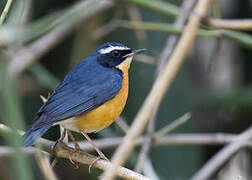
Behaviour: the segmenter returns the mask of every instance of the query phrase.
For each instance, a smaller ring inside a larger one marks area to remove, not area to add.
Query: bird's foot
[[[52,151],[54,157],[56,157],[56,152],[57,146],[60,146],[62,144],[66,144],[60,139],[58,139],[53,146]]]
[[[53,150],[53,156],[57,157],[56,156],[57,151],[56,153],[57,146],[61,146],[62,145],[68,147],[69,150],[73,153],[80,150],[80,148],[78,144],[75,144],[75,147],[73,148],[70,147],[65,144],[62,139],[58,139],[60,140],[57,140],[53,147],[52,152]],[[69,160],[74,166],[75,164],[75,168],[78,169],[79,167],[77,163],[72,160],[71,154],[71,152],[69,156]],[[52,163],[51,166],[54,167],[56,165],[57,161],[56,157],[55,159]]]
[[[79,151],[81,151],[81,149],[79,145],[78,144],[74,144],[74,148],[71,147],[71,152],[74,152],[72,153]]]
[[[81,150],[80,145],[79,147],[78,143],[74,143],[74,148],[75,146],[74,150],[77,151]]]
[[[71,153],[69,156],[69,160],[75,167],[75,169],[78,169],[79,167],[79,165],[75,162],[72,160]]]
[[[95,159],[93,161],[89,166],[89,173],[90,173],[93,166],[97,161],[102,160],[109,161],[109,159],[102,153],[101,155],[99,152],[99,156]]]
[[[75,153],[76,152],[81,150],[80,147],[76,142],[74,145],[74,148],[69,149],[71,150],[71,153]],[[78,169],[79,167],[77,163],[72,160],[71,154],[69,156],[69,160],[75,167],[75,169]]]

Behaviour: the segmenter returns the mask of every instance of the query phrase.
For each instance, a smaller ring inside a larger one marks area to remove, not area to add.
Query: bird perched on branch
[[[37,138],[43,135],[50,127],[58,124],[63,126],[67,130],[70,137],[75,143],[75,148],[80,148],[69,130],[82,133],[94,147],[99,155],[100,158],[107,159],[104,155],[95,145],[86,133],[98,132],[113,123],[121,113],[125,106],[128,94],[128,70],[130,67],[133,55],[146,51],[143,49],[133,50],[120,43],[112,42],[110,43],[106,43],[97,48],[92,54],[80,63],[69,72],[61,83],[53,92],[38,111],[36,115],[34,124],[31,127],[24,135],[24,143],[26,147],[34,144]]]

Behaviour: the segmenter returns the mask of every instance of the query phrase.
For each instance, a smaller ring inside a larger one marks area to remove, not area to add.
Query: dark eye
[[[112,56],[117,57],[121,56],[120,55],[120,52],[115,50],[115,51],[112,52]]]

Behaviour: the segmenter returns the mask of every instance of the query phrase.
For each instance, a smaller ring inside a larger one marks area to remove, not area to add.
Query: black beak
[[[134,50],[130,53],[123,56],[122,58],[125,58],[133,56],[136,54],[142,53],[143,52],[147,50],[148,49],[136,49],[138,50]]]

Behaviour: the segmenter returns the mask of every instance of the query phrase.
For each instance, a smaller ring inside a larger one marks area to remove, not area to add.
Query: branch
[[[191,112],[190,114],[189,112],[185,114],[172,122],[161,129],[159,131],[155,132],[153,136],[157,139],[163,137],[167,134],[174,130],[175,129],[179,126],[180,126],[188,121],[191,117]]]
[[[192,180],[197,180],[208,179],[225,163],[240,149],[246,145],[251,139],[252,137],[252,125],[251,127],[235,138],[234,138],[230,144],[226,146],[213,157],[192,177]]]
[[[238,20],[234,19],[230,20],[226,19],[222,19],[208,18],[209,19],[204,19],[203,23],[209,26],[219,29],[224,29],[241,30],[252,30],[252,19],[244,19]]]
[[[171,25],[172,24],[162,23],[135,21],[116,20],[112,20],[111,22],[100,28],[96,31],[93,34],[94,38],[96,35],[100,36],[104,36],[110,33],[116,29],[119,28],[135,29],[149,31],[165,32],[171,34],[181,34],[185,31],[184,30],[183,28],[176,28]],[[203,37],[222,38],[227,38],[231,39],[240,44],[251,49],[252,49],[252,38],[249,34],[235,31],[227,30],[220,30],[222,29],[216,30],[209,30],[199,29],[197,33],[198,36]],[[3,37],[5,36],[0,36]]]
[[[126,11],[128,15],[130,20],[133,21],[142,21],[142,17],[137,7],[135,6],[129,5],[131,6],[126,7]],[[137,39],[137,41],[144,42],[142,41],[146,41],[147,37],[147,35],[145,31],[143,30],[135,30],[134,32]]]
[[[38,153],[38,149],[60,158],[70,159],[77,162],[90,165],[91,164],[97,159],[97,157],[89,154],[82,150],[76,151],[72,148],[62,143],[56,143],[52,141],[47,140],[42,138],[39,138],[36,143],[35,146],[37,148],[27,147],[29,148],[24,148],[20,149],[22,150],[29,153]],[[119,167],[116,173],[119,177],[126,179],[144,180],[148,180],[150,179],[146,177],[133,171],[123,167]],[[105,170],[111,167],[113,165],[109,162],[104,160],[99,160],[92,166],[103,170]],[[6,147],[1,147],[0,150],[0,156],[2,155],[6,155],[14,152],[12,148]],[[10,133],[11,129],[3,124],[0,124],[0,132],[1,134],[5,134]],[[25,133],[22,131],[17,132],[21,135]],[[88,147],[91,145],[86,143],[84,146]],[[83,146],[80,142],[81,148],[85,150]]]
[[[152,145],[155,146],[179,146],[177,145],[184,146],[188,145],[193,146],[191,145],[198,146],[215,146],[224,145],[230,143],[233,139],[237,137],[237,135],[232,134],[218,133],[212,134],[200,133],[196,133],[194,134],[178,134],[168,135],[163,137],[159,139],[154,139]],[[95,140],[94,141],[98,148],[103,150],[116,148],[116,147],[122,143],[123,139],[122,137],[115,137],[113,138],[107,138]],[[55,143],[55,142],[40,138],[37,143],[44,147],[41,147],[42,151],[46,153],[51,150],[50,149]],[[78,143],[83,151],[88,152],[94,151],[93,147],[87,142],[86,141],[82,141]],[[14,152],[12,148],[4,146],[0,146],[0,156],[7,156],[13,153]],[[34,154],[40,150],[36,148],[28,147],[30,148],[25,148],[21,149],[24,153]],[[134,145],[138,146],[142,145],[146,136],[141,136],[136,140],[136,144]],[[245,145],[247,148],[252,149],[252,142],[247,142]],[[74,147],[74,144],[70,143],[69,144],[70,147]]]
[[[179,8],[176,6],[172,4],[165,2],[157,0],[154,1],[150,0],[124,0],[126,1],[137,4],[143,7],[145,7],[158,12],[161,13],[166,14],[164,15],[175,17],[179,15]],[[251,30],[252,28],[252,20],[250,19],[233,20],[223,19],[216,19],[212,18],[210,19],[205,19],[207,20],[203,22],[207,24],[207,25],[212,26],[219,29],[223,28],[224,29],[244,30]]]
[[[153,143],[154,146],[158,146],[179,145],[224,145],[229,143],[238,136],[234,134],[220,133],[211,134],[203,133],[188,133],[186,134],[177,134],[167,135],[160,138],[158,135],[158,137],[154,136]],[[94,140],[95,143],[99,149],[109,149],[114,148],[121,144],[123,137],[115,137],[111,138],[106,138],[102,139]],[[37,142],[40,146],[40,148],[45,152],[50,152],[52,147],[55,143],[55,142],[43,138],[39,138]],[[89,143],[85,141],[78,142],[82,150],[90,152],[90,151],[94,151],[93,145],[92,147]],[[6,125],[0,123],[0,135],[5,135],[11,131]],[[0,155],[8,155],[8,152],[10,152],[11,148],[1,146],[0,151]],[[28,153],[36,153],[37,148],[30,147],[22,149]],[[136,145],[141,145],[144,141],[145,136],[140,136],[136,141]],[[245,146],[250,149],[252,149],[252,142],[248,142]],[[25,133],[22,131],[17,131],[21,136]],[[69,146],[74,147],[74,143],[69,143]],[[161,131],[156,131],[159,132]]]
[[[237,137],[238,136],[233,134],[219,133],[212,134],[202,133],[196,133],[192,134],[188,133],[189,134],[174,134],[156,138],[154,135],[154,137],[152,145],[155,146],[174,146],[183,145],[181,146],[190,145],[197,145],[195,146],[204,145],[210,146],[224,145],[230,143],[233,139]],[[113,138],[106,138],[102,139],[94,140],[95,143],[99,149],[108,149],[115,148],[122,143],[123,139],[123,137],[115,137]],[[86,151],[94,151],[93,147],[87,142],[86,141],[85,141],[78,142],[82,150]],[[139,146],[143,144],[146,137],[147,136],[140,136],[136,141],[134,145]],[[252,149],[252,142],[247,142],[246,145],[247,148]],[[74,147],[73,143],[68,144],[72,147]],[[55,143],[50,141],[52,145],[53,144]]]
[[[204,145],[208,146],[213,145],[211,146],[224,145],[230,143],[233,139],[237,137],[237,135],[221,133],[210,134],[202,133],[197,133],[195,134],[180,134],[168,135],[163,137],[159,139],[155,139],[153,143],[153,145],[158,146],[163,146],[176,145],[174,146],[181,145],[199,145],[203,146]],[[252,143],[251,141],[246,143],[246,147],[247,147],[250,149],[252,149]]]
[[[90,165],[91,164],[97,159],[97,157],[89,154],[81,150],[76,151],[72,148],[69,147],[62,143],[57,143],[57,145],[55,147],[55,155],[56,157],[68,159],[71,158],[71,160],[81,163]],[[123,167],[119,167],[116,172],[116,174],[120,177],[125,179],[140,180],[150,180],[150,179],[144,176],[133,171]],[[93,166],[94,167],[104,170],[110,169],[112,166],[113,165],[109,162],[104,160],[99,160],[95,162]]]
[[[238,137],[237,135],[220,133],[212,134],[201,134],[179,134],[169,135],[159,138],[154,137],[153,142],[153,146],[167,146],[176,145],[174,146],[183,145],[211,145],[224,145],[232,142]],[[46,155],[52,154],[51,150],[55,143],[55,142],[47,140],[43,138],[39,138],[35,146],[38,148],[29,147],[27,148],[20,148],[24,153],[28,153],[35,154],[42,151]],[[114,148],[121,144],[124,138],[121,137],[117,137],[113,138],[109,138],[94,140],[95,143],[99,149],[109,149]],[[15,152],[12,147],[0,146],[0,157],[12,155]],[[78,143],[83,151],[87,152],[94,151],[93,147],[89,143],[85,141],[78,142]],[[5,135],[10,132],[10,129],[6,126],[0,123],[0,134]],[[143,144],[146,136],[141,136],[136,140],[135,145],[138,146]],[[252,150],[252,142],[249,141],[244,142],[244,146]],[[25,132],[21,131],[17,131],[21,135]],[[68,144],[72,147],[74,147],[73,143]],[[73,154],[72,149],[69,153],[72,155]],[[69,154],[68,156],[63,158],[69,159]],[[81,163],[83,162],[77,161]]]
[[[140,21],[136,21],[118,20],[114,20],[114,21],[110,23],[114,25],[112,26],[118,27],[132,29],[142,30],[151,31],[164,32],[172,34],[177,34],[179,35],[183,33],[184,32],[184,28],[179,28],[175,27],[171,24],[165,23]],[[221,35],[222,35],[220,30],[209,30],[199,29],[197,33],[198,36],[207,37],[217,37]],[[106,33],[110,33],[112,31],[110,31]]]
[[[174,5],[167,2],[155,0],[156,1],[150,0],[123,0],[126,1],[137,4],[150,9],[164,14],[169,16],[173,16],[174,17],[178,15],[179,9],[178,7]]]
[[[13,0],[8,0],[4,9],[1,15],[0,20],[0,26],[3,24],[6,17],[9,11]]]
[[[114,30],[119,27],[123,28],[134,29],[150,31],[164,32],[172,34],[181,34],[185,31],[183,28],[176,28],[169,24],[165,23],[146,22],[132,21],[118,20],[114,20],[110,22],[111,26],[109,25],[110,29],[102,34],[103,37]],[[240,44],[246,47],[252,48],[252,38],[249,34],[235,31],[227,30],[220,30],[222,29],[216,30],[209,30],[199,29],[197,33],[198,36],[203,37],[214,37],[216,38],[223,37],[231,39]],[[95,34],[99,34],[102,30],[107,28],[107,25],[106,25],[94,32],[93,37]],[[1,44],[1,40],[0,38],[0,42]]]
[[[118,166],[124,163],[134,146],[137,138],[143,131],[151,116],[155,112],[161,101],[165,93],[170,85],[182,63],[184,58],[186,54],[189,50],[192,44],[195,37],[200,24],[201,18],[206,16],[208,11],[208,7],[211,1],[209,0],[200,0],[197,5],[195,9],[191,16],[183,34],[170,59],[168,63],[155,82],[149,94],[140,110],[137,115],[131,127],[127,133],[122,143],[116,151],[112,159],[113,166],[110,169],[106,170],[101,180],[110,180],[114,178],[116,171]]]
[[[111,33],[118,28],[124,28],[136,30],[141,30],[157,32],[164,32],[172,34],[181,35],[184,31],[184,29],[182,28],[175,27],[171,24],[165,23],[156,22],[138,21],[131,21],[114,19],[108,23],[103,26],[92,33],[92,36],[95,40],[100,39],[105,36]],[[211,30],[199,29],[197,33],[198,36],[205,37],[218,37],[222,35],[222,31],[220,30]],[[1,33],[4,35],[7,33]],[[0,44],[1,46],[1,42],[0,40]]]

